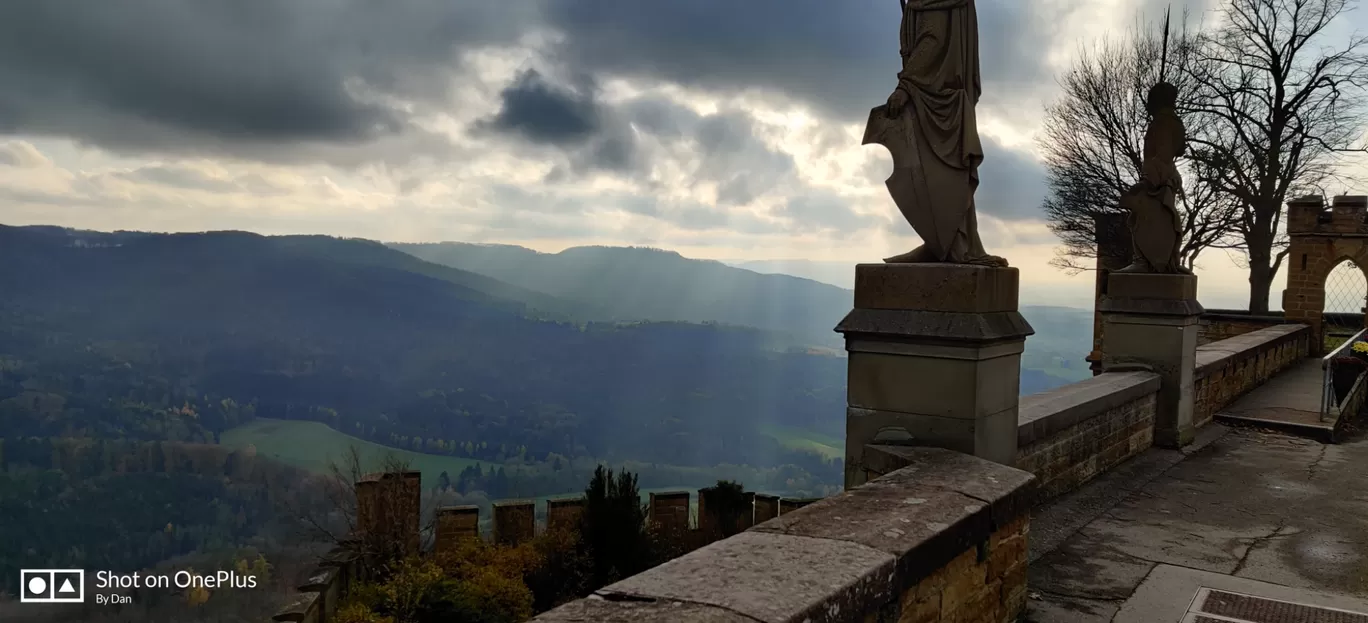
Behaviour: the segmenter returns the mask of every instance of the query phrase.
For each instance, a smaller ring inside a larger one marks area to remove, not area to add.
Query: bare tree
[[[1193,40],[1182,33],[1168,41],[1167,53],[1160,29],[1138,25],[1125,39],[1104,41],[1081,54],[1075,66],[1061,79],[1062,97],[1047,109],[1041,142],[1050,191],[1043,205],[1050,226],[1062,242],[1053,264],[1070,272],[1093,268],[1088,260],[1096,257],[1096,217],[1105,214],[1121,214],[1120,197],[1139,180],[1143,156],[1143,139],[1150,120],[1145,104],[1148,91],[1163,78],[1176,85],[1182,98],[1193,94],[1185,66],[1193,61]],[[1220,244],[1232,230],[1237,212],[1233,202],[1213,188],[1197,162],[1180,159],[1185,185],[1178,199],[1184,241],[1178,256],[1183,266],[1191,268],[1201,251]],[[1180,111],[1187,106],[1180,101]]]
[[[1233,248],[1243,252],[1248,264],[1250,289],[1249,311],[1267,312],[1271,283],[1287,253],[1281,211],[1288,197],[1316,191],[1336,176],[1341,153],[1364,150],[1357,145],[1364,128],[1363,88],[1368,80],[1368,39],[1355,33],[1335,47],[1327,46],[1331,23],[1353,9],[1354,0],[1224,0],[1217,25],[1198,38],[1186,77],[1194,90],[1191,111],[1204,120],[1200,131],[1193,133],[1191,157],[1202,163],[1201,173],[1219,192],[1234,201],[1238,209]]]

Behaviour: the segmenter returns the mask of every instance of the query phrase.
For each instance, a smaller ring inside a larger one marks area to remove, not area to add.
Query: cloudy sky
[[[238,229],[268,233],[320,233],[395,241],[511,242],[550,252],[581,244],[647,245],[674,249],[690,257],[735,260],[870,261],[914,247],[916,239],[882,188],[892,163],[882,147],[858,145],[869,110],[887,97],[898,69],[898,0],[118,0],[11,0],[0,3],[0,223],[162,231]],[[1057,93],[1055,78],[1081,47],[1162,11],[1165,0],[978,0],[986,92],[977,112],[987,154],[978,198],[981,231],[988,247],[1021,268],[1029,302],[1081,303],[1091,299],[1090,276],[1070,277],[1047,265],[1055,244],[1038,213],[1044,189],[1034,141],[1043,108]],[[1241,306],[1246,293],[1238,267],[1221,253],[1202,259],[1203,299],[1208,306]]]

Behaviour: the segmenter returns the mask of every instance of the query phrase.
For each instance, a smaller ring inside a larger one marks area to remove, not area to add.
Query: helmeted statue
[[[981,93],[977,21],[974,0],[902,0],[901,44],[902,70],[898,74],[898,84],[885,105],[872,110],[862,144],[880,143],[889,149],[894,159],[894,171],[886,184],[897,206],[924,243],[913,251],[884,260],[890,263],[958,263],[1006,267],[1006,259],[986,254],[978,233],[974,199],[983,152],[976,127],[975,108]]]
[[[1140,180],[1122,195],[1119,205],[1129,212],[1128,220],[1132,241],[1132,263],[1118,272],[1137,273],[1190,274],[1181,264],[1179,258],[1182,233],[1182,220],[1176,208],[1176,196],[1182,192],[1183,180],[1174,160],[1185,152],[1187,143],[1185,126],[1176,113],[1177,87],[1162,81],[1151,88],[1147,96],[1146,107],[1152,119],[1144,137]]]

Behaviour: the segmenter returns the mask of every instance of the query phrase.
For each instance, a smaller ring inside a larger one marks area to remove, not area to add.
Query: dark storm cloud
[[[757,141],[748,118],[730,113],[702,117],[667,101],[646,99],[606,108],[592,84],[613,77],[633,77],[725,93],[753,91],[790,98],[838,121],[857,121],[888,95],[897,69],[898,0],[388,0],[119,0],[10,0],[0,3],[0,133],[64,136],[116,150],[202,152],[266,160],[324,161],[348,166],[423,156],[458,161],[468,157],[443,137],[414,127],[411,110],[440,111],[451,89],[472,88],[462,53],[494,45],[512,45],[540,27],[558,32],[541,62],[547,73],[524,72],[501,92],[500,109],[485,126],[569,157],[550,179],[607,171],[642,178],[652,165],[642,139],[693,145],[699,158],[695,179],[718,185],[722,203],[744,204],[793,177],[793,159]],[[1044,59],[1059,21],[1084,0],[978,0],[986,105],[1011,111],[1025,94],[1053,86]],[[391,106],[390,98],[412,106]]]
[[[599,107],[592,92],[584,93],[551,83],[536,70],[529,69],[522,72],[501,93],[501,108],[492,118],[479,123],[477,127],[518,135],[533,142],[560,145],[574,145],[582,143],[600,130],[601,122]]]
[[[581,73],[572,85],[554,81],[535,69],[528,69],[519,73],[500,93],[500,108],[493,116],[476,122],[470,129],[475,136],[492,133],[515,137],[535,147],[552,147],[561,150],[568,158],[568,165],[553,168],[546,181],[555,182],[600,171],[627,173],[634,171],[639,163],[635,139],[626,123],[599,101],[597,88],[592,78]]]
[[[760,88],[784,94],[844,120],[858,119],[887,97],[895,83],[899,62],[897,40],[899,12],[897,0],[750,0],[678,0],[650,2],[635,0],[581,0],[547,4],[548,22],[568,35],[554,56],[583,70],[640,77],[732,92]],[[1075,2],[1060,1],[979,0],[978,11],[987,99],[1006,99],[1049,82],[1050,73],[1043,58],[1051,40],[1048,34]]]
[[[980,185],[975,195],[976,209],[982,214],[987,214],[1007,221],[1043,219],[1042,205],[1046,192],[1044,168],[1028,153],[1005,147],[988,137],[982,137],[985,155],[980,171]]]
[[[476,122],[471,130],[477,135],[491,133],[514,137],[525,143],[560,150],[566,162],[553,168],[543,181],[553,184],[587,174],[609,171],[645,181],[657,159],[677,159],[690,167],[689,184],[717,184],[717,202],[724,205],[746,205],[796,173],[792,155],[767,147],[756,135],[756,124],[747,112],[731,109],[705,115],[663,98],[648,96],[613,104],[602,103],[591,81],[583,78],[574,86],[555,81],[535,70],[525,70],[501,91],[501,108],[494,116]],[[661,148],[643,148],[643,139]]]
[[[407,131],[405,115],[356,95],[354,85],[382,93],[434,97],[447,82],[430,79],[449,74],[461,50],[515,38],[531,20],[530,2],[488,2],[484,0],[409,0],[390,2],[363,0],[123,0],[116,2],[87,2],[83,0],[12,0],[0,3],[0,132],[70,136],[111,148],[176,149],[200,145],[277,144],[296,142],[358,143]]]

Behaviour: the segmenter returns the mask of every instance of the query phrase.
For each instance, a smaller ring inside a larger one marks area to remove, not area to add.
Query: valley
[[[164,234],[0,227],[0,455],[5,487],[40,505],[0,510],[29,523],[34,512],[97,513],[130,534],[115,549],[96,553],[94,542],[48,534],[45,550],[66,553],[36,561],[12,555],[0,570],[12,576],[19,563],[61,567],[97,555],[150,567],[180,556],[239,561],[261,555],[288,566],[292,544],[318,544],[305,517],[329,511],[317,491],[356,450],[360,473],[397,461],[423,473],[425,504],[489,507],[496,499],[548,499],[580,493],[600,464],[637,474],[642,492],[699,489],[727,479],[754,491],[796,498],[821,497],[840,490],[844,430],[845,364],[843,345],[831,328],[849,308],[850,291],[807,279],[758,273],[655,249],[587,247],[546,255],[519,248],[464,245],[388,246],[368,240],[223,232]],[[1087,375],[1088,310],[1028,306],[1022,311],[1037,330],[1023,357],[1022,394],[1050,389]],[[129,492],[128,504],[99,506],[96,500],[114,491]]]

